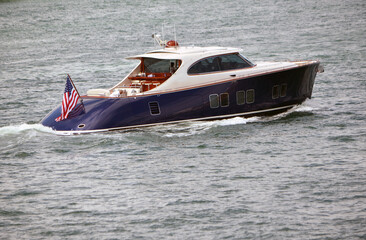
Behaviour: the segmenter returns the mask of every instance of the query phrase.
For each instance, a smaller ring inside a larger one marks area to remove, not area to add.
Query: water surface
[[[339,1],[294,1],[278,0],[222,2],[182,1],[34,1],[0,1],[0,239],[356,239],[366,239],[366,157],[365,48],[366,4],[363,0]],[[244,119],[240,118],[203,122],[192,122],[124,131],[76,136],[60,136],[39,124],[40,120],[61,101],[66,73],[70,74],[82,95],[90,88],[108,88],[119,82],[136,64],[123,58],[154,49],[152,33],[160,30],[163,23],[166,38],[174,38],[174,24],[179,44],[202,46],[213,45],[243,48],[243,54],[253,61],[314,59],[321,60],[326,72],[317,76],[312,98],[290,112],[273,117]]]

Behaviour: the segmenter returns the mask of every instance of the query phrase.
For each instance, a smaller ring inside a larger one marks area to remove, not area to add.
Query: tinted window
[[[280,95],[281,97],[285,97],[286,96],[287,88],[287,84],[282,84],[281,87],[281,91]]]
[[[218,94],[213,94],[209,96],[210,106],[212,108],[218,108],[219,106],[219,98]]]
[[[229,54],[225,55],[221,55],[207,58],[201,60],[195,64],[188,70],[188,74],[194,74],[212,72],[218,71],[222,71],[236,69],[240,69],[253,66],[252,65],[252,64],[245,60],[237,54]]]
[[[247,90],[246,93],[246,102],[249,104],[254,102],[255,98],[254,89],[249,89],[251,90]]]
[[[272,87],[272,99],[275,99],[279,97],[279,85],[276,85]]]
[[[220,97],[221,107],[225,107],[229,106],[229,94],[227,93],[224,93],[220,94]]]
[[[252,66],[248,63],[238,55],[236,54],[231,54],[229,55],[225,55],[221,56],[221,70],[242,69],[241,68],[251,67],[249,66]]]
[[[144,58],[144,71],[147,73],[169,73],[170,71],[170,60],[166,60],[150,58]]]
[[[242,105],[245,104],[245,91],[239,91],[236,93],[237,103],[238,105]]]
[[[203,60],[200,61],[190,68],[188,71],[189,74],[202,73],[215,71],[219,71],[220,70],[219,65],[217,61],[216,60],[214,64],[214,59],[212,56],[211,58],[207,58]]]

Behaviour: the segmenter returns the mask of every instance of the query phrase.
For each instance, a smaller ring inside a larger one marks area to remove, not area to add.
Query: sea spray
[[[28,124],[24,123],[19,125],[15,125],[5,126],[0,128],[0,136],[11,135],[21,134],[25,132],[32,131],[34,131],[46,133],[56,133],[51,128],[43,126],[44,125],[38,124]]]
[[[225,119],[216,120],[208,121],[195,121],[178,124],[170,124],[162,126],[156,126],[152,128],[156,130],[159,128],[159,131],[164,133],[163,136],[166,137],[183,137],[195,135],[203,134],[212,128],[225,126],[242,125],[249,123],[258,122],[265,122],[272,121],[283,118],[294,112],[311,112],[315,109],[313,107],[304,105],[299,105],[283,113],[274,116],[258,117],[245,118],[243,117],[236,117]]]
[[[246,118],[240,117],[235,117],[233,118],[225,119],[209,121],[194,121],[182,124],[178,124],[174,126],[173,130],[170,129],[172,129],[172,125],[170,125],[169,130],[166,128],[167,133],[166,133],[162,136],[167,137],[183,137],[195,135],[202,134],[213,128],[223,126],[237,125],[244,124],[257,121],[259,117]]]

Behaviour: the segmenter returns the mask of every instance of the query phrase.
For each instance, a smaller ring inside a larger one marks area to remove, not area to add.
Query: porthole
[[[246,103],[250,104],[253,103],[254,103],[255,99],[255,93],[254,89],[250,89],[246,91]]]
[[[219,106],[219,98],[218,94],[211,94],[209,97],[210,104],[210,108],[218,108]]]
[[[221,107],[228,107],[229,105],[229,94],[227,93],[224,93],[220,94],[220,101]]]
[[[287,84],[285,83],[281,85],[280,95],[281,97],[285,97],[287,94]]]
[[[84,128],[85,126],[85,124],[80,124],[79,123],[78,128]]]
[[[236,99],[237,105],[241,105],[245,104],[245,91],[238,91],[236,94]]]
[[[279,96],[279,85],[276,85],[272,87],[272,99],[277,99]]]

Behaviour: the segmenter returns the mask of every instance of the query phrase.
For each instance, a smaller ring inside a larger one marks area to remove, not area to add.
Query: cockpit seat
[[[110,91],[106,89],[91,89],[87,91],[87,96],[96,96],[100,97],[101,96],[108,97],[110,95]]]

